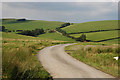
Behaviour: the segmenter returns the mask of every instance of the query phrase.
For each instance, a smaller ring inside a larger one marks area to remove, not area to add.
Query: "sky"
[[[1,0],[1,2],[118,2],[120,0]]]
[[[73,1],[75,2],[7,2],[7,1],[2,3],[2,18],[24,18],[32,20],[38,20],[55,21],[60,21],[65,22],[78,23],[91,21],[108,20],[117,20],[118,18],[118,3],[116,2],[80,2],[77,0]]]

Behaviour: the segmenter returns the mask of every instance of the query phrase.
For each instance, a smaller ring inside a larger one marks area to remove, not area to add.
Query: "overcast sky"
[[[5,18],[25,18],[35,20],[41,20],[54,21],[58,21],[69,22],[78,23],[91,21],[108,20],[117,20],[118,18],[118,7],[117,2],[6,2],[2,4],[2,9],[3,9],[2,13],[2,17]]]

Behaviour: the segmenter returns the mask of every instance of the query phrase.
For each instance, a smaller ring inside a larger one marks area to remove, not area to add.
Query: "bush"
[[[19,19],[16,21],[26,21],[26,19]]]
[[[106,51],[108,53],[113,52],[113,49],[111,48],[107,48]]]
[[[32,31],[30,30],[25,30],[20,33],[20,34],[30,36],[36,36],[42,34],[44,34],[45,33],[43,29],[37,29],[33,30]]]
[[[97,50],[97,54],[98,52],[99,54],[104,52],[104,50],[98,48]]]
[[[49,33],[51,33],[55,32],[55,30],[49,30]]]
[[[66,23],[62,24],[60,28],[62,28],[70,25],[70,23]]]
[[[7,43],[7,41],[3,41],[3,43]]]
[[[20,32],[24,30],[16,30],[16,32]]]
[[[78,38],[77,37],[77,41],[81,41],[82,42],[86,41],[86,36],[87,35],[83,34]]]
[[[5,32],[7,32],[7,28],[6,30],[5,26],[0,26],[0,31]]]
[[[90,47],[86,49],[88,50],[86,51],[92,51],[92,48]]]

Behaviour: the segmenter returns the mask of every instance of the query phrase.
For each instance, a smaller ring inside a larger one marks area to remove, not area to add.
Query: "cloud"
[[[118,2],[120,0],[0,0],[3,2]]]
[[[68,3],[62,2],[50,2],[52,3],[47,2],[43,3],[45,2],[19,2],[15,3],[15,2],[10,3],[5,2],[4,4],[3,2],[3,18],[7,17],[11,17],[20,18],[24,17],[29,19],[33,19],[37,20],[41,19],[46,20],[52,20],[71,22],[82,22],[94,20],[94,21],[97,20],[113,19],[117,19],[118,16],[117,15],[118,12],[117,11],[118,6],[117,3],[109,2],[105,3],[107,2],[91,2],[93,3],[89,2],[66,2]]]

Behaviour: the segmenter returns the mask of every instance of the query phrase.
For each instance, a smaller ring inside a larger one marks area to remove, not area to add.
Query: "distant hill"
[[[100,42],[99,41],[103,42],[104,41],[108,41],[117,42],[119,40],[119,36],[118,33],[120,30],[116,30],[119,29],[118,26],[118,21],[116,20],[107,20],[103,21],[97,21],[81,23],[74,23],[69,26],[67,26],[63,28],[60,28],[65,31],[66,31],[66,33],[75,38],[76,38],[80,37],[83,32],[86,36],[86,39],[92,41],[96,41]],[[64,24],[64,22],[52,21],[35,20],[18,19],[3,19],[2,25],[6,28],[10,30],[33,30],[37,28],[44,28],[42,29],[46,30],[48,29],[53,30],[59,27],[63,24]],[[57,33],[59,32],[55,32],[53,33],[46,33],[38,36],[39,38],[48,39],[58,40],[69,41],[76,41],[72,39],[62,35],[62,34]]]
[[[77,23],[68,27],[63,28],[63,30],[67,32],[67,33],[71,33],[82,32],[92,31],[99,30],[103,30],[114,29],[118,29],[118,21],[116,20],[106,20],[104,21],[97,21],[89,22],[81,23]]]
[[[12,30],[33,30],[37,28],[50,29],[55,29],[57,27],[61,27],[59,26],[65,22],[52,21],[48,21],[38,20],[25,20],[21,21],[23,20],[13,19],[3,19],[2,25],[6,27],[7,29]]]
[[[48,29],[52,30],[58,28],[56,27],[60,27],[63,23],[64,25],[64,22],[52,21],[47,21],[37,20],[33,20],[19,19],[3,19],[2,21],[2,25],[9,30],[33,30],[37,28],[40,28],[38,29],[43,28],[44,30]],[[56,32],[52,33],[48,33],[42,34],[37,37],[26,36],[18,34],[14,34],[17,32],[13,32],[11,33],[3,33],[3,37],[6,38],[20,38],[18,39],[28,38],[33,39],[31,38],[36,39],[42,39],[46,40],[46,39],[50,40],[54,40],[67,41],[76,41],[72,39],[62,35]]]
[[[102,42],[105,41],[113,41],[118,42],[118,41],[120,38],[118,34],[118,33],[120,30],[120,28],[118,26],[118,20],[107,20],[103,21],[94,21],[92,22],[78,23],[62,28],[62,30],[66,31],[67,34],[68,32],[69,36],[73,36],[71,37],[77,38],[81,36],[81,34],[85,33],[84,34],[86,35],[86,39],[92,41]]]

